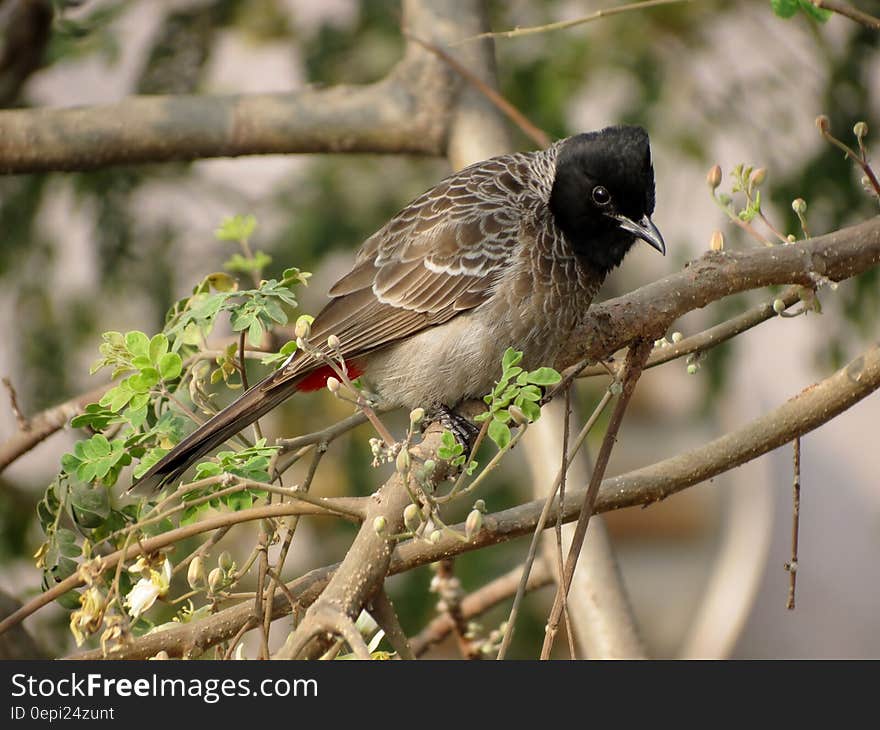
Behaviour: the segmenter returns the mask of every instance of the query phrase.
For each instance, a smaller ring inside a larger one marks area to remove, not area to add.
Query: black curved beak
[[[661,234],[649,216],[645,215],[637,222],[623,215],[615,214],[611,216],[617,221],[620,228],[633,234],[647,243],[662,254],[665,255],[666,251],[665,243]]]

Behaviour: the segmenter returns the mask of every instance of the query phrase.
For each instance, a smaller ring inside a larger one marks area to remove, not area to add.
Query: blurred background
[[[790,201],[805,198],[811,232],[823,233],[878,213],[852,166],[816,133],[814,118],[827,113],[834,133],[849,142],[856,120],[880,132],[880,34],[836,16],[821,26],[801,15],[787,21],[773,16],[768,2],[692,2],[617,16],[565,31],[497,41],[499,85],[505,97],[554,138],[619,122],[642,123],[651,133],[658,192],[655,218],[670,250],[665,260],[639,247],[605,285],[603,299],[671,273],[706,249],[713,229],[723,230],[728,248],[756,245],[726,221],[706,191],[705,172],[717,162],[726,175],[739,162],[768,168],[763,210],[784,232],[801,233]],[[315,274],[302,296],[302,312],[317,313],[329,285],[346,269],[357,246],[401,207],[448,172],[446,161],[413,157],[329,155],[260,157],[116,168],[91,173],[0,176],[0,311],[5,312],[0,371],[14,383],[22,409],[29,415],[99,385],[104,374],[88,376],[103,330],[161,330],[166,308],[230,256],[233,244],[217,242],[212,232],[228,214],[255,213],[260,223],[251,244],[271,254],[270,276],[292,265]],[[880,451],[877,447],[880,403],[875,395],[804,438],[797,609],[787,612],[792,450],[789,446],[647,509],[609,514],[607,522],[643,637],[652,656],[769,657],[880,657]],[[403,52],[398,3],[346,0],[89,0],[55,17],[43,66],[5,106],[71,106],[113,103],[131,94],[280,92],[308,84],[367,83],[385,76]],[[710,353],[691,376],[679,360],[647,372],[629,412],[608,474],[620,473],[698,445],[765,412],[850,359],[877,336],[880,284],[876,270],[821,294],[823,313],[770,321]],[[54,436],[0,474],[0,588],[23,599],[39,591],[40,576],[31,556],[43,539],[33,509],[77,435],[69,431]],[[369,465],[368,429],[335,444],[312,489],[320,495],[369,494],[382,479]],[[284,577],[339,559],[351,540],[351,528],[329,521],[302,521]],[[604,0],[490,2],[493,29],[505,29],[577,17],[610,4]],[[349,414],[344,404],[320,393],[292,400],[263,424],[277,434],[305,433]],[[391,580],[391,593],[407,631],[414,634],[435,614],[428,567]],[[522,562],[528,541],[520,540],[458,558],[455,571],[469,591]],[[520,455],[514,454],[482,495],[493,512],[532,498]],[[529,597],[511,656],[535,656],[552,596],[546,589]],[[32,635],[54,655],[73,649],[65,612],[53,606],[28,621]],[[684,318],[675,328],[688,336],[769,297],[766,291],[733,297]],[[576,398],[586,412],[603,392],[604,383],[583,381]],[[19,428],[6,400],[0,408],[0,441]],[[481,620],[489,628],[505,617],[508,605]],[[0,0],[0,29],[17,2]],[[254,538],[243,528],[238,539],[244,553]],[[880,13],[880,2],[858,2],[866,12]],[[454,646],[441,646],[432,656],[454,656]],[[532,147],[524,136],[514,136],[519,149]]]

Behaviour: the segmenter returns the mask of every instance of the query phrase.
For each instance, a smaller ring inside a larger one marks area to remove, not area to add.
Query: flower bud
[[[718,230],[716,230],[712,233],[709,246],[711,251],[722,251],[724,247],[724,238],[722,232]]]
[[[417,530],[421,523],[421,512],[419,508],[416,504],[410,503],[404,510],[403,514],[404,522],[408,530],[413,531]]]
[[[800,216],[804,214],[807,209],[807,205],[804,199],[798,198],[791,202],[793,203],[791,205],[793,211]]]
[[[864,139],[867,135],[868,131],[868,127],[867,123],[863,121],[859,121],[854,125],[853,130],[854,135],[860,140]]]
[[[417,408],[410,412],[410,423],[415,426],[421,423],[425,416],[425,410],[422,408]]]
[[[790,243],[795,243],[797,240],[796,236],[792,234],[788,234],[786,238],[787,242]]]
[[[677,344],[683,340],[684,338],[681,332],[676,331],[672,333],[671,337],[673,344]]]
[[[466,537],[470,539],[479,532],[483,525],[483,513],[475,508],[468,514],[465,525]]]
[[[438,529],[434,529],[430,534],[429,539],[430,543],[435,545],[439,544],[442,538],[442,531]]]
[[[302,316],[297,319],[297,321],[295,325],[294,332],[297,338],[307,339],[310,336],[311,326],[310,318],[306,316]]]
[[[220,555],[218,559],[218,564],[221,569],[225,571],[228,571],[232,569],[234,565],[234,562],[231,555],[229,551],[223,551]]]
[[[410,455],[407,449],[404,446],[398,453],[396,459],[396,468],[398,473],[404,474],[410,469]]]
[[[752,173],[751,180],[751,185],[756,188],[760,186],[766,179],[767,175],[767,170],[763,167],[757,169]]]
[[[430,476],[434,471],[436,467],[436,461],[428,459],[424,462],[423,467],[424,472],[426,476]]]
[[[814,122],[816,126],[822,134],[828,134],[830,127],[830,122],[829,118],[825,115],[819,115]]]
[[[332,350],[338,350],[341,344],[337,335],[331,334],[327,340],[327,346]]]
[[[529,419],[522,410],[522,409],[515,405],[511,405],[508,409],[509,414],[511,418],[515,424],[521,426],[528,423]]]
[[[777,314],[781,314],[787,308],[783,300],[778,298],[773,301],[773,309]]]
[[[706,178],[708,186],[714,191],[720,184],[722,179],[722,172],[720,166],[716,164],[709,171]]]
[[[187,574],[187,581],[190,588],[197,590],[206,587],[206,577],[204,559],[202,555],[196,555],[190,563]]]
[[[695,363],[692,363],[688,365],[686,370],[689,375],[695,375],[697,372],[699,368],[698,367]]]
[[[336,377],[331,376],[327,378],[326,385],[328,391],[336,396],[338,394],[340,389],[341,383]]]
[[[223,583],[223,571],[219,568],[213,568],[208,575],[207,583],[209,589],[212,593],[217,591]]]
[[[486,512],[486,505],[484,499],[479,499],[474,502],[473,509],[474,509],[484,513]]]
[[[385,517],[380,515],[375,518],[373,522],[373,529],[378,535],[382,535],[385,531],[387,526],[387,521]]]

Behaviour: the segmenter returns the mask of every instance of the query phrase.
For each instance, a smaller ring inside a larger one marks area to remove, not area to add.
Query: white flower
[[[156,599],[165,595],[169,588],[172,575],[172,566],[167,557],[162,566],[161,572],[149,566],[149,570],[140,558],[136,564],[129,569],[132,572],[141,572],[143,576],[125,598],[125,603],[132,617],[136,618],[146,611],[155,603]]]

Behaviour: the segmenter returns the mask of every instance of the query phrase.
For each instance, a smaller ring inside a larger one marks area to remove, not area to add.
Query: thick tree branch
[[[404,531],[403,510],[411,502],[410,493],[401,474],[397,472],[369,499],[364,520],[354,541],[320,597],[309,609],[303,620],[274,658],[294,659],[300,656],[316,658],[328,649],[323,618],[332,612],[346,616],[352,621],[356,620],[361,611],[381,589],[390,567],[395,541],[391,536]],[[421,463],[435,456],[443,429],[439,424],[433,424],[427,430],[421,443],[409,449],[414,463]],[[431,477],[439,483],[445,476],[444,470],[438,467]],[[376,519],[385,522],[382,532],[376,530]]]
[[[603,480],[593,512],[600,513],[631,506],[651,504],[765,454],[829,421],[880,387],[880,345],[876,345],[829,377],[805,389],[785,403],[742,427],[702,446],[638,470]],[[426,564],[532,533],[541,515],[545,500],[536,500],[485,517],[483,529],[467,544],[446,534],[437,545],[421,541],[410,541],[398,547],[391,559],[389,574],[396,574]],[[252,604],[247,602],[222,611],[206,620],[142,637],[111,654],[111,658],[144,659],[163,649],[173,656],[193,656],[207,648],[232,637],[252,615]],[[314,570],[288,584],[290,593],[305,607],[313,602],[327,584],[337,565]],[[577,518],[586,492],[583,488],[569,490],[563,506],[563,519],[568,522]],[[273,619],[286,615],[291,611],[287,596],[278,595],[273,602]],[[74,655],[78,659],[102,658],[99,650]],[[558,511],[554,507],[546,524],[552,525]],[[452,529],[463,531],[465,525],[455,525]]]
[[[82,412],[83,408],[87,405],[98,401],[114,384],[110,383],[101,386],[42,412],[36,416],[28,420],[26,429],[21,430],[0,445],[0,472],[17,459],[35,447],[39,443],[66,426],[70,419]]]
[[[333,152],[443,154],[453,100],[461,80],[441,59],[411,41],[402,60],[385,79],[367,86],[337,86],[325,89],[308,88],[288,93],[219,96],[197,95],[131,97],[113,105],[87,108],[10,110],[0,112],[0,173],[22,173],[100,169],[113,165],[190,160],[260,154]],[[443,42],[438,29],[459,11],[458,3],[420,3],[404,0],[404,24],[413,34],[439,44]]]
[[[557,369],[563,369],[583,359],[600,360],[640,337],[655,339],[662,336],[676,319],[687,313],[729,295],[770,285],[795,284],[814,286],[825,278],[838,281],[857,275],[880,263],[880,216],[865,222],[798,243],[741,251],[708,252],[681,271],[622,296],[592,306],[580,326],[570,337],[568,346],[557,359]]]

